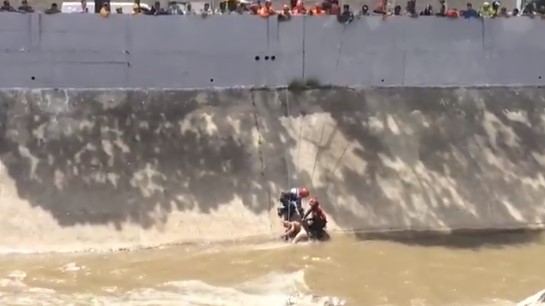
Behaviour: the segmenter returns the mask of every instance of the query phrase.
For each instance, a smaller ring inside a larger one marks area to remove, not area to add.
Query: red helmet
[[[299,196],[302,198],[308,197],[310,193],[308,189],[304,187],[299,189]]]
[[[319,206],[319,202],[317,198],[312,198],[308,201],[310,202],[308,203],[310,207],[315,207]]]

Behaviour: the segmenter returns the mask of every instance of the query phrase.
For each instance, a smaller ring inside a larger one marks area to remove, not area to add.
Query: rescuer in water
[[[328,238],[325,229],[327,222],[327,218],[325,213],[320,206],[320,204],[317,198],[311,198],[309,201],[309,207],[302,219],[302,223],[309,236],[309,239],[314,240],[324,240]]]
[[[282,191],[279,199],[280,205],[277,210],[278,216],[283,218],[284,221],[292,221],[296,212],[302,220],[304,213],[302,206],[302,199],[308,197],[310,193],[308,189],[304,187],[301,188],[293,188],[288,191]]]

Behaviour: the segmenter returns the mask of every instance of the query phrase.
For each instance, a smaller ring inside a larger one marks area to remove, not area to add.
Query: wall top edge
[[[514,85],[477,85],[471,86],[449,85],[425,86],[335,86],[322,86],[295,88],[291,88],[287,86],[265,87],[207,87],[186,88],[174,87],[87,87],[62,87],[57,88],[49,87],[32,88],[18,87],[0,87],[0,91],[37,91],[57,91],[61,92],[66,91],[86,91],[90,92],[113,91],[148,91],[152,92],[163,91],[176,91],[180,92],[189,91],[205,91],[216,92],[237,90],[256,91],[271,91],[286,90],[295,92],[317,90],[354,90],[377,89],[386,89],[390,90],[395,89],[448,89],[494,89],[498,88],[502,89],[537,88],[541,89],[545,86],[535,85],[516,84]]]
[[[81,20],[100,20],[105,23],[110,21],[129,20],[137,22],[147,22],[160,23],[166,20],[201,20],[201,22],[223,20],[245,20],[268,21],[277,21],[280,23],[290,23],[290,21],[306,19],[316,21],[326,21],[337,20],[337,16],[331,15],[324,16],[294,15],[290,19],[281,21],[276,17],[265,18],[253,15],[215,15],[204,17],[197,15],[167,15],[158,17],[150,16],[137,17],[126,14],[114,14],[106,18],[98,14],[57,14],[51,15],[40,12],[17,14],[2,14],[3,20],[8,21],[18,19],[38,18],[52,20],[72,20],[76,21]],[[470,23],[471,22],[483,22],[481,21],[491,22],[514,23],[521,20],[528,22],[543,23],[542,18],[532,18],[524,16],[520,16],[509,18],[465,18],[461,17],[455,18],[439,18],[436,16],[419,16],[415,17],[407,16],[390,16],[385,18],[382,16],[357,16],[353,21],[354,24],[361,20],[375,20],[384,22],[409,21],[413,22],[434,20],[434,22],[438,20],[449,23],[460,22]],[[337,22],[342,26],[351,24]]]

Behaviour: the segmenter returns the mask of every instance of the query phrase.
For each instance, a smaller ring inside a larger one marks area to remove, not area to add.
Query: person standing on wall
[[[94,1],[95,5],[95,13],[100,13],[101,10],[104,6],[104,4],[107,4],[109,8],[110,6],[110,0],[96,0]]]

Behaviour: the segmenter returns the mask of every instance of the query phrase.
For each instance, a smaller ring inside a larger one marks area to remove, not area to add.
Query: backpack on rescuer
[[[308,189],[304,187],[300,188],[293,188],[288,191],[282,191],[279,200],[281,204],[277,210],[278,216],[284,218],[284,220],[292,220],[295,214],[299,214],[303,218],[304,211],[302,205],[302,199],[309,196],[310,193]]]

